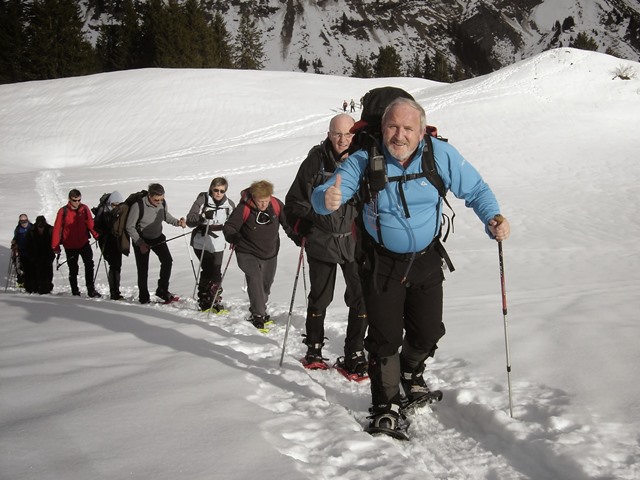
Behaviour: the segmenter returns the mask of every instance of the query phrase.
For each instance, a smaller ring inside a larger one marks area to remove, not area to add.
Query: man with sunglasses
[[[329,215],[320,215],[314,212],[310,200],[313,189],[327,181],[346,157],[353,135],[349,132],[354,123],[353,118],[347,114],[339,114],[331,119],[326,139],[319,145],[312,148],[301,165],[285,199],[285,211],[289,224],[293,226],[297,233],[306,238],[305,247],[309,267],[310,289],[307,309],[305,342],[308,348],[305,358],[306,368],[327,368],[322,353],[324,342],[324,322],[327,308],[333,299],[338,264],[342,271],[346,286],[344,298],[349,310],[344,348],[344,358],[339,359],[338,364],[351,374],[362,376],[366,373],[368,364],[364,351],[364,338],[367,327],[367,318],[355,256],[355,240],[352,234],[353,223],[358,215],[357,200],[351,200]]]
[[[18,286],[24,287],[28,293],[32,293],[33,289],[30,277],[31,264],[26,247],[26,238],[28,231],[32,228],[32,224],[29,220],[27,214],[22,213],[19,217],[19,221],[14,230],[14,235],[11,242],[11,249],[13,261],[15,262],[17,274],[17,282]]]
[[[69,270],[69,278],[72,294],[76,296],[80,295],[77,278],[79,270],[78,257],[81,257],[85,268],[85,282],[88,297],[98,298],[102,295],[94,289],[94,269],[93,254],[89,240],[93,236],[96,240],[100,235],[94,230],[94,221],[89,207],[81,202],[81,192],[77,189],[72,189],[68,195],[68,203],[59,209],[57,213],[52,236],[52,248],[55,254],[60,255],[60,245],[64,246]]]
[[[168,211],[164,197],[165,193],[164,187],[158,183],[153,183],[148,186],[147,195],[130,206],[126,224],[126,230],[131,239],[135,256],[137,271],[137,280],[139,292],[139,303],[144,304],[150,303],[150,296],[148,288],[148,274],[150,251],[153,251],[160,261],[160,272],[155,295],[167,303],[172,302],[178,298],[169,291],[169,284],[172,268],[172,257],[162,230],[163,221],[174,226],[186,227],[186,219],[173,217]]]
[[[235,203],[226,196],[228,181],[222,177],[217,177],[212,180],[208,192],[202,192],[198,195],[186,217],[187,226],[194,228],[191,238],[191,245],[200,262],[201,272],[198,284],[198,300],[200,309],[204,311],[213,308],[219,312],[225,308],[220,302],[219,291],[222,278],[221,268],[226,242],[222,232],[223,226],[235,208]]]

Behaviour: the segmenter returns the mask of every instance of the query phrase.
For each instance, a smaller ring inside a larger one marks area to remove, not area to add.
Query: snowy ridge
[[[0,87],[0,217],[3,222],[0,265],[7,272],[8,245],[17,213],[44,214],[50,222],[71,188],[80,187],[85,203],[93,207],[103,192],[117,189],[125,195],[157,180],[165,185],[170,212],[181,217],[214,175],[227,176],[233,201],[250,181],[265,177],[276,184],[276,195],[282,200],[306,152],[322,139],[344,96],[358,98],[370,88],[391,83],[409,90],[426,106],[429,120],[477,167],[495,191],[514,232],[505,250],[513,372],[514,418],[509,417],[496,245],[485,237],[475,215],[452,197],[456,216],[455,233],[446,244],[457,272],[445,272],[445,336],[427,370],[427,384],[444,392],[444,400],[411,415],[410,443],[365,434],[370,384],[349,382],[334,371],[306,371],[297,360],[304,355],[305,277],[300,275],[283,366],[279,365],[299,250],[284,235],[268,312],[277,322],[268,334],[261,334],[246,320],[248,305],[241,274],[233,258],[224,283],[223,303],[231,309],[224,317],[198,312],[191,296],[195,284],[185,237],[169,242],[174,259],[171,290],[184,299],[175,305],[138,305],[133,257],[123,259],[123,302],[71,297],[64,266],[55,274],[53,296],[30,296],[11,290],[0,296],[0,478],[39,479],[134,478],[245,479],[260,474],[263,479],[536,479],[637,479],[640,475],[640,446],[637,438],[640,390],[633,367],[640,359],[637,347],[640,269],[636,243],[640,233],[636,202],[640,173],[636,158],[640,143],[636,131],[640,80],[611,80],[621,63],[640,71],[640,65],[593,53],[560,48],[486,76],[447,86],[416,79],[369,80],[269,72],[148,70]],[[346,313],[340,274],[334,300],[327,313],[324,354],[332,362],[342,354]],[[106,272],[100,264],[97,289],[107,294]],[[152,257],[149,281],[152,287],[157,276],[157,260]],[[168,239],[187,232],[166,225]]]

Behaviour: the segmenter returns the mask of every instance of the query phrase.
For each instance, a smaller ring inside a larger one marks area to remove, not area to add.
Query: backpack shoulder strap
[[[144,212],[144,208],[143,197],[140,197],[137,201],[139,211],[138,216],[138,218],[136,224],[136,230],[138,230],[139,223],[141,222]]]
[[[247,204],[246,202],[242,202],[243,210],[243,222],[244,224],[247,220],[250,214],[250,208]]]
[[[270,202],[277,218],[278,216],[279,218],[281,209],[279,200],[275,197],[271,196]]]
[[[427,140],[426,147],[423,151],[422,162],[422,168],[426,178],[437,190],[441,199],[442,199],[451,212],[451,218],[449,219],[446,214],[442,214],[443,225],[448,220],[449,225],[443,238],[443,242],[446,241],[450,232],[453,228],[453,221],[455,217],[455,212],[446,198],[447,191],[442,178],[437,171],[434,154],[432,136],[430,135],[426,135]],[[442,225],[440,234],[442,236]],[[446,259],[450,265],[448,257]],[[449,268],[453,268],[451,264]]]
[[[430,135],[426,135],[425,149],[423,150],[422,161],[422,169],[427,179],[437,190],[440,196],[446,201],[446,194],[447,192],[443,181],[437,170],[433,148],[433,142]],[[446,204],[451,208],[448,203]]]

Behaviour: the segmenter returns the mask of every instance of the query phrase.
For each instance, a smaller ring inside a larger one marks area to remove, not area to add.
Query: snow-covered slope
[[[302,279],[298,287],[283,367],[278,367],[299,251],[284,235],[270,307],[277,326],[265,336],[243,320],[248,304],[241,275],[233,258],[225,282],[225,301],[232,307],[228,317],[209,317],[195,310],[189,251],[181,237],[169,243],[175,262],[170,288],[188,300],[173,306],[141,306],[136,303],[134,259],[124,259],[123,282],[126,303],[70,297],[64,266],[56,275],[53,296],[29,296],[12,290],[0,297],[0,477],[10,479],[188,478],[341,479],[581,479],[612,478],[627,480],[639,478],[640,387],[636,378],[640,271],[638,207],[639,180],[637,120],[640,81],[613,78],[620,64],[640,73],[640,64],[580,50],[558,48],[486,76],[447,86],[417,79],[358,79],[292,73],[189,70],[147,70],[0,86],[0,270],[7,272],[8,244],[19,213],[44,214],[50,221],[71,188],[77,187],[91,207],[105,191],[133,192],[156,180],[164,184],[170,211],[183,216],[214,175],[226,175],[232,200],[254,179],[270,179],[282,199],[308,149],[322,139],[343,98],[359,98],[372,87],[391,84],[407,89],[427,108],[429,120],[477,167],[495,191],[514,232],[504,244],[513,387],[514,419],[509,417],[497,250],[471,211],[451,197],[456,213],[455,232],[446,245],[457,269],[445,281],[445,336],[428,371],[429,384],[446,392],[443,402],[412,417],[411,443],[371,437],[362,431],[369,404],[368,385],[348,383],[333,372],[306,372],[299,364],[305,309]],[[327,316],[327,357],[341,355],[346,316],[340,284]],[[106,292],[106,279],[101,269],[97,288]],[[180,235],[183,230],[166,226],[166,236]],[[157,262],[152,258],[151,282],[157,274]]]

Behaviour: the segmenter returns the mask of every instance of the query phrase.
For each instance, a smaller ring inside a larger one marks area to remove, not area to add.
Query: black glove
[[[225,236],[226,241],[231,244],[236,245],[238,244],[242,237],[241,236],[239,233],[235,233],[227,236]]]
[[[216,210],[206,210],[204,213],[204,217],[207,219],[213,219],[215,211]]]
[[[294,228],[295,232],[301,236],[307,236],[310,232],[313,225],[314,224],[310,221],[306,219],[300,218],[295,223]]]
[[[291,237],[296,246],[301,247],[303,238],[304,238],[303,236],[295,234],[292,234]]]

